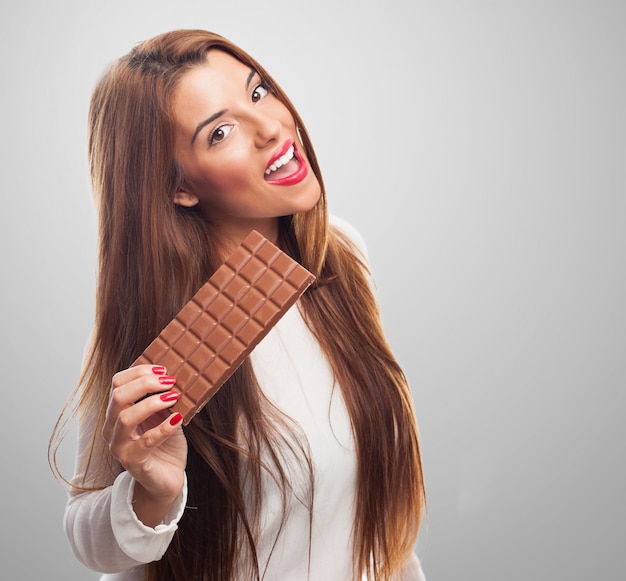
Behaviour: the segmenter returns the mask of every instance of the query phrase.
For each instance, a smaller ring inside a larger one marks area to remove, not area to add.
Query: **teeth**
[[[294,154],[294,147],[292,144],[289,148],[285,154],[278,159],[271,165],[266,169],[265,174],[267,175],[281,167],[287,163],[293,158]]]

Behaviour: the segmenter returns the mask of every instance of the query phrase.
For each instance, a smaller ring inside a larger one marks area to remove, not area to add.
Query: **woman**
[[[95,89],[90,108],[89,160],[99,217],[100,249],[95,330],[80,384],[78,463],[66,512],[66,529],[76,556],[89,567],[107,574],[102,579],[191,580],[422,580],[421,568],[413,552],[425,502],[417,431],[408,385],[384,338],[358,235],[346,223],[329,222],[321,174],[303,122],[282,90],[256,61],[224,38],[205,31],[169,32],[139,45],[113,65]],[[180,415],[167,412],[177,399],[173,378],[163,366],[129,366],[253,227],[317,275],[317,281],[259,345],[198,416],[183,430]],[[52,437],[58,446],[60,427]]]

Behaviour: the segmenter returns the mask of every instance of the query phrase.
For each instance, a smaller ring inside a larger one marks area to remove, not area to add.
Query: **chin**
[[[301,209],[298,210],[298,212],[307,212],[311,210],[318,204],[321,199],[321,188],[318,187],[314,190],[302,200]]]

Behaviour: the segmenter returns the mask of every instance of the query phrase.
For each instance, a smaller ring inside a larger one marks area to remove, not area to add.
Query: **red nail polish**
[[[153,366],[152,369],[153,374],[157,375],[161,375],[165,374],[166,369],[162,366],[160,366],[156,365],[158,366]]]
[[[183,418],[182,414],[180,413],[175,413],[170,419],[170,425],[174,426],[181,422]]]
[[[172,391],[173,392],[167,392],[160,395],[160,399],[164,402],[172,402],[177,400],[180,396],[180,394]]]
[[[171,376],[164,376],[159,376],[158,380],[161,385],[170,386],[175,385],[176,381],[175,377]]]

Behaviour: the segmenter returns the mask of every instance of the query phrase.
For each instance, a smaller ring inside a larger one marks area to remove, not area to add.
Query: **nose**
[[[255,145],[260,148],[279,139],[281,130],[281,124],[279,120],[268,114],[258,110],[254,112],[252,120],[254,132]]]

